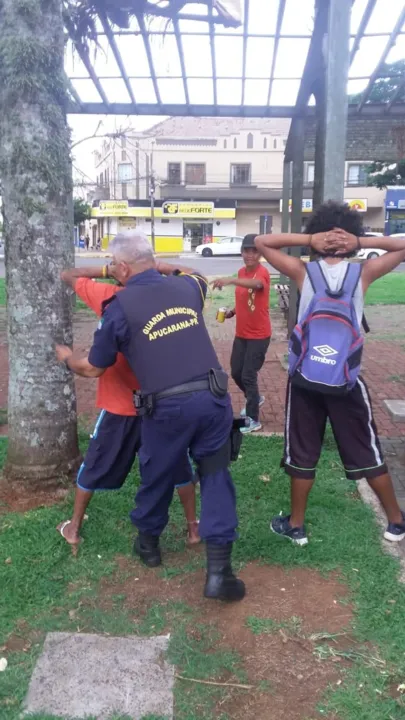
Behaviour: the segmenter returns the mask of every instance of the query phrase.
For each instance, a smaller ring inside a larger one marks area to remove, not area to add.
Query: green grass
[[[208,297],[207,307],[210,308],[210,300],[214,309],[217,309],[223,305],[229,309],[233,309],[235,302],[235,287],[232,286],[223,288],[221,291],[217,290],[210,290]],[[271,286],[269,307],[278,307],[278,297],[273,285]]]
[[[165,602],[165,598],[152,597],[146,617],[135,618],[123,607],[123,596],[117,591],[107,612],[98,606],[99,583],[118,571],[116,556],[130,556],[132,534],[128,516],[137,477],[135,472],[121,492],[96,494],[89,509],[89,519],[84,528],[85,543],[76,559],[54,530],[56,524],[69,515],[71,499],[59,505],[20,514],[13,513],[0,516],[0,648],[12,632],[32,639],[26,652],[4,652],[10,665],[0,678],[0,720],[17,720],[30,677],[46,631],[84,630],[117,634],[138,633],[162,633],[168,626],[172,628],[169,659],[183,676],[205,679],[217,679],[223,674],[244,680],[243,662],[234,652],[216,649],[215,630],[198,625],[193,609],[182,603]],[[398,582],[398,566],[396,560],[384,554],[372,512],[357,497],[352,485],[346,481],[329,437],[308,510],[307,521],[310,543],[305,549],[298,549],[268,531],[269,516],[289,508],[289,486],[279,464],[282,446],[279,438],[248,438],[244,440],[240,459],[232,468],[237,488],[241,538],[235,547],[235,566],[252,560],[289,567],[316,568],[322,572],[338,571],[349,587],[355,612],[353,635],[356,643],[367,643],[371,654],[377,654],[386,662],[385,671],[355,659],[345,671],[344,682],[326,694],[323,707],[325,718],[332,712],[341,720],[404,720],[405,710],[392,695],[391,687],[405,681],[405,590]],[[213,720],[217,717],[215,707],[224,690],[179,680],[175,686],[176,720]],[[177,496],[173,503],[170,524],[162,539],[163,551],[178,551],[184,547],[182,511]],[[272,632],[275,628],[270,618],[246,618],[253,632]],[[169,578],[187,570],[166,554],[166,564],[161,573]],[[6,440],[0,440],[0,456],[4,459]],[[259,479],[265,473],[272,480],[265,484]],[[200,556],[190,564],[195,567],[204,561]],[[40,716],[35,720],[49,720]]]
[[[367,292],[366,299],[366,305],[384,305],[405,304],[405,275],[401,272],[396,273],[391,273],[373,283]]]

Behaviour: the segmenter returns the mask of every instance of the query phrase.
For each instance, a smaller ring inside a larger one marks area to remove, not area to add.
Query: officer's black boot
[[[159,546],[159,536],[154,536],[139,532],[139,533],[135,540],[133,550],[141,559],[143,563],[149,567],[156,567],[160,565],[162,561],[161,558],[161,554]]]
[[[233,574],[231,565],[232,543],[221,545],[215,545],[208,542],[206,546],[207,558],[207,573],[204,594],[206,598],[218,599],[226,601],[235,601],[242,600],[245,595],[245,584]]]

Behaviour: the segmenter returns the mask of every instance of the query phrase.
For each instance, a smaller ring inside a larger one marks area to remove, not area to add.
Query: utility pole
[[[151,212],[151,241],[153,252],[155,252],[155,191],[156,187],[155,180],[153,162],[153,142],[150,157],[150,190]]]

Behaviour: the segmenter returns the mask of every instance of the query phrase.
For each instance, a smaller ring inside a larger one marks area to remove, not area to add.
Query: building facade
[[[280,231],[283,159],[290,121],[286,119],[187,118],[168,118],[144,133],[126,132],[107,139],[95,156],[97,180],[96,199],[93,204],[93,217],[97,219],[97,234],[103,246],[120,230],[138,226],[151,237],[151,190],[155,198],[155,247],[158,252],[191,250],[201,243],[215,241],[227,236],[242,236],[249,232]],[[345,198],[365,214],[364,226],[380,231],[384,225],[384,192],[366,186],[366,168],[372,159],[362,158],[357,162],[346,162],[346,183]],[[311,209],[314,164],[309,161],[305,163],[305,185],[302,221]]]

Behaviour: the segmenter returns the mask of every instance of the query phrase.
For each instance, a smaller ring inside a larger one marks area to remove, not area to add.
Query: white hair
[[[154,257],[152,248],[145,234],[139,231],[130,231],[123,233],[118,233],[109,245],[109,249],[118,262],[125,262],[129,264],[142,263],[153,261]]]

